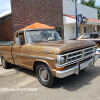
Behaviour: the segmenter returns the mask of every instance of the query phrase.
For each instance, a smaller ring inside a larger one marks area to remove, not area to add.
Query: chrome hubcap
[[[49,78],[49,74],[48,71],[44,68],[43,67],[39,69],[39,75],[42,80],[46,82],[46,80],[47,82]]]

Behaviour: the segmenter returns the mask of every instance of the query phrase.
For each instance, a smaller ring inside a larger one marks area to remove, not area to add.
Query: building
[[[11,10],[12,9],[9,10],[4,13],[0,15],[0,41],[12,41],[13,39],[13,33],[12,24],[12,20],[11,16],[12,18]]]
[[[78,3],[77,6],[77,14],[82,14],[82,16],[84,16],[88,18],[88,23],[87,23],[84,25],[78,23],[78,36],[79,36],[86,33],[90,33],[97,32],[97,26],[100,25],[100,20],[98,20],[98,14],[97,9],[86,6]],[[63,15],[64,31],[64,38],[65,40],[72,39],[76,37],[76,25],[75,10],[75,2],[74,2],[67,0],[63,0]]]
[[[13,36],[12,38],[14,32],[27,26],[36,22],[38,22],[49,25],[49,26],[53,26],[59,29],[60,26],[61,32],[61,37],[64,38],[63,25],[63,16],[62,1],[60,0],[11,0],[11,7],[12,9],[1,15],[0,16],[0,41],[9,41],[13,40]],[[8,36],[8,33],[10,35]],[[10,37],[11,38],[7,38],[9,37]]]
[[[0,41],[12,41],[13,39],[13,33],[18,30],[36,22],[41,22],[39,23],[47,24],[47,25],[56,27],[57,30],[60,34],[62,38],[62,39],[69,40],[67,39],[72,39],[76,37],[76,31],[75,26],[76,22],[75,17],[75,3],[68,0],[11,0],[11,9],[4,13],[0,15]],[[83,35],[81,34],[88,33],[97,32],[97,25],[100,25],[100,20],[98,20],[97,13],[97,9],[92,8],[81,4],[77,4],[78,10],[78,14],[81,14],[89,19],[88,23],[84,25],[80,25],[78,22],[78,36]]]

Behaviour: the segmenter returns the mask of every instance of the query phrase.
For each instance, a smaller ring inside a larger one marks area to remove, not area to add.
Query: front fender
[[[33,67],[36,61],[37,62],[42,62],[46,64],[49,68],[51,72],[53,75],[54,76],[56,76],[56,69],[55,64],[55,60],[49,61],[51,60],[45,60],[39,59],[35,59],[33,63]],[[33,70],[34,70],[34,69],[33,68]]]

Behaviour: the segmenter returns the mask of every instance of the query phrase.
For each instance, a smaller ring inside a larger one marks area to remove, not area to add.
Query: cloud
[[[0,0],[0,14],[1,14],[9,9],[11,9],[11,7],[10,0]]]

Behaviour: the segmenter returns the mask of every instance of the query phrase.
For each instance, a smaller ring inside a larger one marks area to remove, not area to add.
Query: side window
[[[89,39],[90,38],[90,34],[85,34],[87,35],[84,35],[83,39]]]
[[[24,45],[25,44],[24,33],[18,33],[16,37],[16,45]]]
[[[61,28],[60,27],[56,27],[56,31],[57,31],[60,37],[61,37]]]

